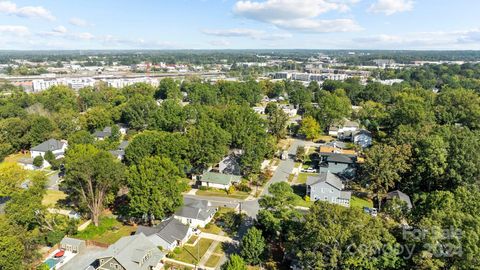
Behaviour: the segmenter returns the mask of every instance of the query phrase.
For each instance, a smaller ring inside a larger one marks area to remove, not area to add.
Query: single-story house
[[[158,225],[154,227],[138,226],[136,233],[137,234],[143,233],[154,245],[158,247],[162,247],[162,250],[166,250],[170,251],[178,246],[182,246],[189,239],[192,234],[192,228],[182,223],[178,220],[171,217],[163,221]]]
[[[393,198],[397,198],[403,201],[407,204],[408,209],[411,209],[413,206],[410,197],[406,194],[399,190],[397,190],[387,193],[386,198],[387,201],[393,199]]]
[[[96,140],[103,140],[111,136],[112,134],[112,128],[110,127],[106,127],[102,130],[99,130],[95,131],[93,135]]]
[[[201,186],[222,189],[229,189],[232,184],[239,183],[241,179],[241,176],[237,175],[211,172],[207,172],[202,175],[200,180],[201,182]]]
[[[121,160],[123,160],[125,156],[125,150],[129,143],[128,141],[122,141],[119,146],[116,150],[113,150],[109,151],[110,153],[118,159]]]
[[[33,164],[33,158],[21,158],[18,160],[18,164],[27,170],[37,170],[45,168],[49,166],[50,166],[50,163],[44,159],[42,165],[38,167]]]
[[[358,122],[349,120],[348,119],[344,119],[341,123],[335,124],[329,127],[329,135],[332,136],[337,137],[338,135],[348,131],[355,131],[359,129],[360,125]]]
[[[282,109],[284,113],[288,115],[289,117],[293,117],[297,115],[298,111],[293,105],[289,105],[283,104],[284,105],[280,105],[280,109]]]
[[[109,247],[104,253],[97,258],[98,264],[97,270],[158,270],[163,267],[162,260],[166,255],[158,249],[155,245],[151,243],[143,233],[140,233],[135,235],[122,237],[118,241],[111,245]]]
[[[33,159],[38,156],[40,156],[44,157],[47,152],[50,151],[54,154],[57,159],[60,158],[64,157],[65,152],[68,147],[68,145],[67,141],[61,141],[54,139],[50,139],[30,149],[31,158]]]
[[[195,200],[185,205],[174,213],[174,218],[180,221],[180,222],[193,228],[201,227],[205,227],[211,221],[218,209],[212,206],[210,202],[205,200]]]
[[[85,240],[82,240],[68,237],[64,237],[61,241],[60,244],[60,248],[74,253],[78,253],[85,249],[86,248],[86,244]]]
[[[344,206],[349,207],[350,205],[351,192],[347,191],[343,191],[344,185],[341,179],[330,171],[318,173],[320,174],[316,176],[308,176],[306,183],[306,193],[310,198],[310,200],[315,201],[319,200],[341,205]]]
[[[252,109],[258,114],[262,115],[265,114],[265,107],[253,107]]]

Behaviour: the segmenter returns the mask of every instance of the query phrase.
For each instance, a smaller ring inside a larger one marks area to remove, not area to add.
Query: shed
[[[64,237],[61,241],[60,244],[60,248],[65,249],[63,250],[69,251],[74,253],[78,253],[82,251],[82,250],[86,248],[86,244],[84,240],[77,239],[68,237]]]

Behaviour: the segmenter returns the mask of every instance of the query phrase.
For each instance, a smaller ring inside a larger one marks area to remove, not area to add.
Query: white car
[[[304,169],[303,172],[309,173],[313,173],[317,172],[317,170],[313,168],[306,168],[308,169]]]

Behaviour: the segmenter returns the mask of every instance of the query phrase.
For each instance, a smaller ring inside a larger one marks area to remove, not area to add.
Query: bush
[[[35,157],[33,161],[33,165],[36,167],[42,167],[44,160],[42,156],[39,156]]]
[[[208,190],[208,187],[205,186],[201,186],[197,189],[204,191]]]

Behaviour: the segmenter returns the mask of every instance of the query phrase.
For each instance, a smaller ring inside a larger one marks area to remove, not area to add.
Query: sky
[[[373,49],[458,50],[480,50],[480,20],[478,16],[480,0],[41,0],[0,0],[0,50],[145,49]]]

